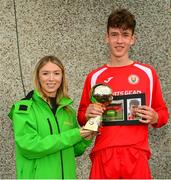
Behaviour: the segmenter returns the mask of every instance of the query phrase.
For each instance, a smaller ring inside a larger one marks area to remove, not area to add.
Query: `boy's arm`
[[[87,120],[85,116],[86,111],[88,106],[91,102],[90,101],[90,94],[91,86],[90,81],[88,75],[85,81],[82,93],[82,98],[81,96],[80,104],[78,110],[78,116],[77,118],[80,125],[82,126],[86,124]]]
[[[158,122],[155,124],[153,124],[153,128],[154,127],[158,128],[163,126],[164,125],[168,122],[169,112],[168,114],[168,109],[162,95],[162,92],[159,79],[157,76],[157,75],[154,71],[153,75],[154,81],[153,91],[152,102],[152,108],[157,112],[158,116]]]

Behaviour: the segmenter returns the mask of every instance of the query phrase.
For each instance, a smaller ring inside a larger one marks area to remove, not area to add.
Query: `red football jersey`
[[[146,98],[146,105],[152,107],[158,114],[159,118],[157,124],[153,125],[155,127],[160,127],[167,123],[168,119],[168,111],[165,103],[163,99],[159,80],[154,69],[150,65],[144,64],[138,62],[134,62],[133,64],[125,66],[119,67],[110,67],[106,65],[98,68],[89,73],[85,81],[81,99],[80,104],[78,111],[78,120],[81,126],[86,123],[85,112],[87,108],[90,103],[90,90],[95,84],[102,83],[106,84],[112,88],[114,97],[115,96],[133,94],[137,94],[144,93]],[[133,146],[150,152],[148,141],[148,125],[144,124],[145,125],[117,126],[102,126],[100,130],[101,134],[97,136],[94,147],[92,150],[93,152],[107,147],[116,146],[128,146],[132,145]]]

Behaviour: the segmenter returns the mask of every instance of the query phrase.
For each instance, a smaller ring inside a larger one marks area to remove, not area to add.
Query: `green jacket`
[[[80,135],[79,129],[77,123],[75,110],[72,109],[72,99],[62,98],[60,102],[55,115],[53,113],[48,103],[43,100],[38,93],[39,92],[34,91],[33,95],[29,98],[24,99],[15,103],[12,108],[9,114],[12,121],[14,132],[16,147],[16,170],[17,178],[32,179],[51,179],[49,178],[58,179],[76,179],[76,165],[75,156],[81,155],[85,150],[87,146],[92,142],[83,139]],[[71,111],[65,109],[66,106],[69,106]]]

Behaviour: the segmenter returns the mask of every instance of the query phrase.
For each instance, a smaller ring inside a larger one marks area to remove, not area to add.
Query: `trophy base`
[[[94,118],[90,118],[85,125],[84,128],[85,129],[98,132],[98,129],[102,120],[102,117],[100,116],[98,116]]]

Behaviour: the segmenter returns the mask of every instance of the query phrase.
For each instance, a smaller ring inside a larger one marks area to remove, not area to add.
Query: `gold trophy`
[[[111,102],[113,98],[112,93],[112,89],[108,86],[104,84],[96,84],[96,85],[92,87],[91,92],[91,102],[96,103],[100,103],[104,105],[105,106],[109,104],[111,103],[109,102]],[[84,129],[86,129],[94,131],[98,131],[98,129],[102,121],[102,116],[97,116],[94,118],[90,118],[87,122],[84,127]]]

